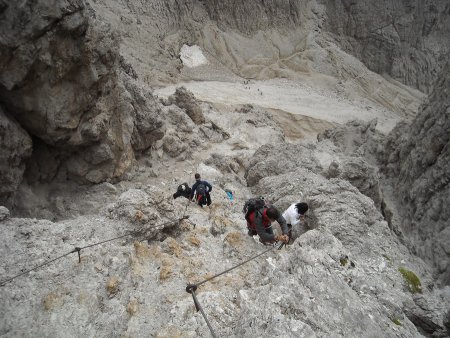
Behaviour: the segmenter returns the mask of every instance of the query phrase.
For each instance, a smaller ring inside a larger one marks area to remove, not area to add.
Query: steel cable
[[[81,247],[76,247],[71,251],[67,253],[45,262],[25,271],[22,272],[14,276],[1,281],[0,282],[0,287],[13,280],[32,271],[36,270],[40,268],[53,262],[63,258],[73,253],[77,252],[79,257],[79,262],[81,262],[81,250],[102,244],[115,240],[125,237],[130,236],[142,234],[150,230],[172,223],[179,222],[188,217],[184,216],[178,220],[174,220],[159,224],[153,226],[142,230],[134,231],[127,232],[126,234],[91,244]]]
[[[259,257],[272,250],[277,247],[275,243],[272,247],[234,266],[213,276],[202,281],[194,284],[188,284],[186,287],[186,291],[192,295],[197,312],[200,311],[205,320],[210,331],[213,337],[216,338],[214,331],[197,299],[195,292],[197,289],[197,287],[209,281],[233,270]],[[278,249],[282,249],[282,245],[278,248]]]

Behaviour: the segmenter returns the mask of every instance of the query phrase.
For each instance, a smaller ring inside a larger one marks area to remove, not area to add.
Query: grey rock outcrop
[[[283,175],[286,181],[279,193],[287,200],[298,193],[291,189],[292,185],[289,181],[299,179],[288,174],[298,168],[303,168],[320,174],[328,178],[340,178],[349,182],[365,195],[371,198],[377,208],[381,210],[382,198],[379,170],[376,166],[369,163],[363,155],[366,153],[371,154],[370,147],[371,142],[365,142],[358,131],[359,129],[366,130],[366,124],[354,121],[348,127],[338,127],[334,130],[328,130],[317,138],[321,141],[317,145],[311,144],[294,144],[266,145],[256,151],[247,168],[245,175],[248,186],[252,187],[258,184],[261,179],[268,176]],[[259,189],[257,194],[266,195],[264,189]],[[326,143],[334,139],[336,149],[332,144]],[[267,189],[274,192],[275,186]],[[373,137],[368,138],[374,143]],[[354,132],[354,137],[349,136]],[[306,183],[304,189],[308,189]],[[270,183],[264,180],[270,186]]]
[[[255,153],[251,161],[245,174],[245,177],[249,186],[253,186],[257,184],[262,177],[272,176],[288,172],[293,170],[299,166],[312,170],[322,170],[320,164],[314,156],[313,153],[313,146],[297,144],[293,145],[284,143],[279,145],[266,145],[259,148]]]
[[[348,181],[360,191],[360,192],[369,197],[374,201],[375,206],[379,209],[381,208],[382,196],[380,188],[380,177],[378,168],[370,164],[365,160],[361,158],[351,158],[343,162],[340,174],[335,177],[337,177]]]
[[[277,1],[269,2],[254,1],[250,3],[210,1],[206,2],[185,1],[182,6],[178,1],[163,2],[156,0],[144,4],[127,1],[119,4],[101,0],[88,2],[74,0],[59,2],[56,6],[50,1],[5,4],[0,11],[2,25],[0,73],[0,99],[9,112],[40,145],[36,146],[30,171],[26,178],[44,180],[72,178],[81,182],[101,182],[109,178],[118,179],[133,165],[136,155],[150,148],[165,135],[165,124],[161,122],[161,107],[150,92],[137,88],[136,79],[148,83],[172,82],[183,76],[178,51],[183,44],[198,44],[223,66],[242,76],[255,78],[294,77],[296,72],[317,72],[353,80],[353,74],[357,77],[362,68],[336,47],[336,42],[346,51],[361,58],[372,70],[389,73],[395,78],[424,90],[430,88],[431,79],[441,68],[449,47],[445,40],[448,35],[448,8],[443,0],[428,6],[410,0],[405,6],[390,6],[375,17],[371,14],[387,4],[366,1],[357,3],[306,0],[295,2]],[[179,103],[197,126],[205,120],[198,103],[186,93],[180,94]],[[181,158],[185,150],[172,135],[164,142],[171,155]],[[377,100],[388,105],[387,88],[380,88]],[[415,100],[406,94],[397,100]],[[49,158],[51,165],[44,165]],[[329,47],[335,53],[327,53]],[[211,128],[203,130],[210,134]]]
[[[2,7],[0,12],[2,35],[0,39],[0,100],[10,113],[28,133],[37,139],[36,151],[32,155],[37,166],[31,166],[29,178],[51,180],[59,170],[61,178],[69,177],[85,182],[97,183],[110,178],[119,178],[133,164],[135,153],[146,149],[163,136],[162,123],[159,119],[157,104],[150,92],[144,93],[132,84],[133,79],[122,72],[119,60],[119,37],[108,23],[97,17],[85,2],[73,0],[55,3],[51,1],[31,2],[12,2]],[[43,165],[51,157],[53,165]]]
[[[198,102],[192,93],[187,90],[183,87],[179,87],[171,97],[169,97],[169,102],[176,105],[185,110],[187,115],[191,118],[194,123],[198,125],[204,123],[205,119],[203,115],[202,110]]]
[[[185,292],[186,283],[201,281],[268,249],[247,234],[241,210],[245,197],[263,194],[281,210],[300,199],[310,205],[306,228],[299,229],[294,243],[283,250],[273,250],[239,268],[201,285],[197,291],[197,296],[217,335],[229,337],[251,337],[269,335],[292,337],[344,337],[353,336],[420,337],[427,330],[429,335],[445,336],[450,298],[449,289],[438,289],[434,283],[432,266],[411,253],[392,232],[373,199],[360,193],[364,185],[357,186],[357,182],[372,181],[371,167],[358,154],[372,153],[363,144],[350,142],[350,132],[313,143],[286,144],[273,127],[261,126],[256,129],[259,136],[268,135],[275,145],[265,145],[258,151],[220,152],[232,145],[234,137],[256,134],[254,125],[245,123],[254,113],[232,112],[224,117],[221,112],[208,111],[206,115],[224,130],[230,131],[231,138],[213,144],[208,151],[210,158],[196,165],[167,156],[150,168],[140,167],[133,181],[96,185],[98,191],[82,191],[77,195],[53,196],[56,206],[70,213],[73,203],[79,208],[96,199],[111,202],[108,206],[92,203],[92,214],[56,222],[11,218],[3,220],[5,240],[0,243],[0,254],[9,258],[7,264],[0,266],[1,279],[17,274],[23,261],[10,259],[26,252],[30,266],[41,263],[46,255],[53,257],[72,251],[71,255],[14,280],[0,288],[0,315],[6,320],[0,328],[6,336],[57,336],[61,334],[110,336],[117,332],[136,337],[158,336],[208,337],[209,331],[201,314],[196,311],[190,295]],[[168,191],[180,184],[171,173],[165,173],[166,179],[148,177],[151,168],[165,171],[172,165],[190,177],[196,170],[213,183],[211,208],[201,208],[181,198],[174,200]],[[180,109],[173,105],[162,108],[175,112],[166,119],[180,121],[178,132],[184,136],[201,129]],[[400,273],[399,268],[405,268],[417,275],[419,293],[412,293],[409,280]],[[358,163],[357,179],[352,182],[353,172],[345,180],[346,163]],[[254,184],[248,189],[241,176],[245,168]],[[102,243],[83,249],[80,263],[73,247]],[[339,163],[337,177],[328,176],[331,163]],[[233,190],[234,200],[230,201],[222,188]],[[246,128],[249,134],[236,135],[236,128]],[[20,302],[24,298],[36,299],[34,302]],[[345,151],[341,150],[340,139],[345,141]],[[252,150],[257,146],[248,138]],[[187,220],[179,221],[184,215],[189,216]],[[101,243],[116,236],[121,238]],[[47,196],[39,200],[50,201]]]
[[[402,124],[393,130],[386,142],[386,151],[383,161],[384,171],[395,189],[395,198],[402,217],[401,228],[412,241],[418,254],[436,266],[441,274],[441,281],[446,285],[450,284],[450,211],[448,207],[450,200],[450,174],[449,170],[450,156],[450,80],[449,65],[447,65],[436,84],[433,92],[414,121],[410,124]]]
[[[341,162],[332,162],[325,175],[331,178],[341,178],[350,182],[361,192],[373,200],[378,209],[380,210],[383,198],[380,188],[380,179],[379,170],[377,166],[379,157],[383,155],[383,144],[384,136],[375,129],[377,123],[376,119],[369,122],[357,121],[348,122],[345,126],[338,126],[320,133],[317,138],[320,143],[328,139],[345,154],[348,155],[341,159]]]
[[[405,260],[401,258],[409,255],[409,249],[401,244],[389,228],[387,223],[371,199],[361,196],[352,181],[339,178],[328,179],[300,166],[287,172],[264,177],[252,189],[254,195],[263,195],[282,211],[293,201],[297,201],[301,198],[309,204],[308,226],[294,244],[300,247],[298,259],[303,260],[309,256],[304,250],[310,246],[318,249],[323,245],[333,247],[333,253],[328,252],[329,257],[333,258],[341,266],[345,266],[352,261],[355,266],[344,268],[342,277],[353,290],[350,294],[346,294],[345,287],[337,286],[347,299],[353,299],[350,303],[354,304],[360,302],[351,293],[366,294],[369,298],[373,296],[382,304],[383,311],[390,322],[400,321],[406,330],[411,330],[408,335],[415,336],[413,325],[421,332],[438,336],[445,336],[446,306],[438,300],[443,297],[449,300],[448,296],[442,296],[440,290],[433,294],[424,289],[427,297],[400,295],[394,291],[396,283],[402,284],[401,276],[397,269],[405,265]],[[332,325],[326,329],[323,323],[316,322],[315,318],[323,318],[323,315],[308,315],[309,311],[298,314],[286,304],[287,308],[283,311],[284,301],[276,304],[280,309],[274,313],[290,314],[279,319],[290,322],[289,330],[293,330],[291,325],[297,326],[299,330],[307,332],[311,329],[317,334],[322,329],[326,331],[331,329]],[[419,259],[414,257],[414,271],[421,276],[427,275],[427,287],[431,290],[433,283],[432,278],[433,268],[424,262],[419,263]],[[273,274],[269,283],[279,287],[271,289],[274,298],[281,297],[282,291],[278,292],[277,288],[283,289],[283,285],[290,289],[288,281]],[[357,281],[361,276],[361,263],[367,273],[368,265],[374,264],[372,268],[382,274],[369,281]],[[247,316],[251,313],[257,314],[261,311],[254,305],[255,299],[253,294],[249,293],[243,298],[249,305]],[[299,290],[313,290],[320,285],[308,285],[307,271],[302,269],[300,283],[307,283]],[[276,148],[271,152],[266,154],[265,161],[271,161],[279,158],[279,152]],[[286,262],[295,276],[296,259],[292,259]],[[321,287],[328,288],[331,284],[340,285],[337,281],[328,281]],[[257,328],[247,328],[244,334],[251,335],[249,330],[255,334]],[[260,330],[264,325],[263,321],[256,321]],[[360,330],[357,323],[352,324],[353,330]],[[344,256],[349,257],[349,263],[339,258]],[[300,301],[306,307],[307,296]],[[301,319],[302,323],[296,323],[291,319]],[[376,323],[382,322],[386,319],[377,318]],[[371,332],[378,332],[379,328],[374,327]],[[391,289],[393,278],[397,281]],[[275,314],[270,320],[277,321]],[[349,335],[344,332],[338,332],[344,336]],[[379,261],[374,257],[380,257],[383,262]],[[331,310],[332,304],[325,307]],[[366,336],[362,332],[357,336]],[[319,272],[314,267],[315,275]],[[298,195],[300,190],[304,196]],[[392,277],[383,276],[386,273]],[[309,336],[305,333],[299,336]],[[323,277],[327,279],[325,271]],[[417,270],[419,264],[421,271]]]
[[[337,126],[320,133],[317,137],[318,141],[329,140],[344,153],[351,156],[357,156],[366,159],[372,164],[377,164],[379,156],[382,156],[383,152],[383,141],[385,136],[376,130],[377,120],[375,119],[369,122],[365,122],[358,120],[351,121],[342,126]]]
[[[282,130],[265,111],[249,106],[237,111],[216,112],[186,91],[163,107],[142,82],[175,81],[180,72],[178,52],[181,43],[199,41],[203,48],[239,74],[265,78],[292,75],[292,69],[306,72],[313,68],[329,75],[337,70],[327,63],[338,55],[321,36],[326,10],[340,3],[329,1],[209,1],[177,0],[125,1],[91,0],[92,9],[82,0],[0,2],[1,25],[10,26],[0,40],[0,99],[33,138],[33,154],[25,176],[29,182],[51,182],[67,193],[58,195],[47,189],[32,191],[31,186],[19,186],[36,203],[32,209],[23,198],[23,209],[30,211],[30,218],[6,217],[1,223],[0,255],[6,259],[0,266],[0,336],[209,337],[208,327],[186,291],[186,283],[199,282],[268,249],[247,234],[241,209],[245,196],[264,195],[280,210],[301,199],[309,204],[307,227],[299,231],[292,246],[271,252],[202,285],[196,295],[219,337],[419,337],[425,335],[444,337],[449,335],[450,287],[437,289],[432,265],[415,256],[393,232],[379,208],[383,202],[376,160],[384,156],[381,136],[375,132],[375,123],[353,122],[320,135],[317,143],[286,144]],[[442,211],[448,203],[448,176],[441,176],[448,163],[448,73],[431,100],[431,108],[410,127],[400,127],[393,132],[383,171],[399,186],[407,220],[433,221],[432,226],[416,230],[425,237],[424,252],[436,245],[435,253],[444,258],[446,230],[439,232],[440,240],[425,232],[439,230],[448,212]],[[174,200],[169,191],[197,171],[214,184],[211,208],[202,208],[181,198]],[[65,180],[100,182],[108,178],[121,178],[140,152],[146,155],[124,181],[81,186]],[[2,138],[30,144],[30,137],[10,126],[12,119],[0,120],[8,132]],[[1,156],[17,159],[17,183],[20,179],[22,164],[29,152],[2,151]],[[66,220],[55,222],[35,219],[53,209]],[[37,92],[53,100],[48,119]],[[126,38],[121,42],[103,21],[107,18]],[[40,267],[3,285],[4,280],[34,266]],[[127,38],[137,35],[144,37],[137,49]],[[423,193],[432,205],[423,211],[416,206],[429,202],[416,196]],[[430,69],[417,68],[431,74],[436,65],[431,57]],[[229,200],[223,189],[233,190],[234,200]],[[79,261],[74,247],[83,247]],[[409,71],[397,75],[414,77],[416,73]],[[427,86],[429,79],[425,76],[418,86]],[[210,151],[199,157],[193,150]],[[369,9],[380,7],[365,1]],[[342,1],[350,9],[352,1]],[[21,13],[21,20],[11,14]],[[82,217],[80,209],[88,209]]]
[[[0,203],[6,203],[14,194],[18,186],[22,180],[22,176],[25,169],[25,162],[28,157],[30,157],[32,150],[32,142],[30,137],[14,119],[6,114],[0,106]]]
[[[335,38],[343,49],[353,55],[366,64],[368,68],[379,74],[386,73],[406,84],[417,88],[425,92],[430,92],[433,84],[448,58],[450,47],[447,39],[450,34],[449,3],[444,0],[426,2],[418,0],[410,0],[397,3],[388,0],[378,1],[333,1],[323,0],[328,18],[324,21],[324,29]]]
[[[432,290],[433,284],[430,267],[408,251],[392,233],[371,200],[346,181],[339,179],[330,179],[306,169],[296,168],[288,173],[262,178],[256,188],[273,193],[272,199],[277,206],[283,201],[280,191],[285,190],[288,174],[292,191],[303,190],[310,207],[311,228],[286,249],[273,251],[203,285],[197,291],[197,296],[217,336],[250,337],[269,335],[288,337],[374,337],[420,337],[425,323],[430,335],[445,336],[446,314],[450,301],[449,292]],[[131,235],[82,250],[80,263],[75,253],[0,287],[0,297],[4,305],[0,310],[4,323],[0,328],[5,335],[57,336],[61,334],[110,336],[117,332],[136,337],[159,336],[209,337],[209,330],[201,314],[196,311],[190,295],[185,292],[186,282],[203,280],[268,249],[245,234],[245,222],[242,218],[240,203],[231,203],[219,189],[213,189],[214,204],[208,211],[190,204],[188,208],[189,221],[170,228],[154,228],[145,237]],[[44,253],[52,257],[73,251],[73,245],[84,246],[129,233],[130,227],[137,232],[180,217],[185,210],[185,201],[164,198],[165,190],[150,185],[139,189],[129,189],[115,198],[106,213],[55,223],[43,220],[9,218],[5,222],[4,240],[0,252],[20,257],[26,249],[28,261],[40,263]],[[412,294],[398,269],[403,265],[416,273],[423,286],[423,294]],[[1,276],[12,276],[19,268],[9,258],[7,264],[0,266]],[[237,199],[247,193],[245,186],[235,185]],[[147,320],[150,312],[154,320]],[[276,151],[266,157],[276,156]],[[140,211],[149,218],[141,217]],[[157,239],[148,242],[142,239]]]
[[[281,0],[267,2],[260,0],[250,2],[228,1],[213,1],[201,2],[189,0],[183,2],[154,0],[146,3],[134,3],[126,2],[119,5],[112,5],[105,0],[91,1],[94,8],[107,7],[114,16],[121,33],[137,43],[146,52],[145,63],[137,52],[125,51],[127,58],[145,80],[153,83],[172,82],[178,78],[183,69],[178,53],[183,44],[200,46],[223,65],[244,77],[251,78],[295,77],[295,71],[308,72],[313,70],[350,79],[370,76],[357,66],[357,60],[348,60],[347,52],[360,60],[371,70],[380,74],[386,73],[395,79],[429,93],[436,76],[441,69],[450,49],[448,38],[450,31],[447,0],[440,0],[427,3],[417,0],[411,0],[396,3],[386,0],[375,2],[367,0],[361,1],[302,0],[293,2]],[[383,94],[378,98],[384,102],[390,94],[386,88],[379,88]],[[142,30],[147,33],[145,40],[139,37]],[[123,10],[131,13],[126,19],[122,14]],[[144,49],[147,44],[154,46],[152,50]],[[336,45],[347,53],[338,51]]]
[[[9,218],[10,214],[9,210],[5,207],[4,206],[0,206],[0,221],[2,221],[8,218]]]

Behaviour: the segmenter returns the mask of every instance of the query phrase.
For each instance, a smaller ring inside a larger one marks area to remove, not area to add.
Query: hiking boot
[[[256,231],[251,229],[248,229],[248,235],[252,237],[256,235],[257,235]]]

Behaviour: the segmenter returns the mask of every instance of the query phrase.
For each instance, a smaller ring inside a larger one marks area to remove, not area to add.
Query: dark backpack
[[[262,210],[266,206],[266,202],[264,198],[265,197],[260,196],[262,197],[252,198],[246,201],[243,208],[243,213],[246,215],[246,219],[250,213],[256,210]]]
[[[185,197],[189,199],[190,193],[191,193],[191,189],[187,183],[182,183],[184,184],[179,185],[175,194],[173,194],[173,198],[175,199],[181,196]]]
[[[206,193],[206,188],[205,184],[201,183],[197,185],[196,190],[197,196],[204,196]]]

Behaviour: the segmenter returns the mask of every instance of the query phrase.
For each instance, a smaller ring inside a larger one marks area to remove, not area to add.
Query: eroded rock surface
[[[420,89],[425,92],[430,92],[436,78],[442,70],[449,52],[448,37],[450,33],[449,5],[447,1],[425,1],[410,0],[399,3],[388,1],[330,1],[324,0],[327,16],[324,28],[334,36],[342,48],[354,55],[376,73],[387,73],[404,83]]]
[[[15,120],[10,116],[6,115],[2,108],[0,107],[0,185],[0,203],[4,203],[10,200],[22,180],[22,176],[25,169],[25,160],[31,155],[32,147],[31,138]]]
[[[450,156],[449,138],[450,134],[450,80],[448,64],[436,84],[435,88],[428,101],[412,123],[399,125],[391,134],[386,143],[386,150],[384,160],[384,169],[395,190],[394,198],[397,203],[398,209],[403,217],[400,223],[402,229],[412,241],[416,251],[420,256],[435,264],[440,272],[442,282],[448,285],[450,281],[450,252],[449,248],[450,238],[450,212],[446,206],[450,201],[450,174],[449,170]]]
[[[209,329],[186,291],[186,283],[201,281],[267,249],[247,234],[241,206],[249,196],[263,195],[282,211],[294,202],[305,201],[311,206],[304,227],[295,229],[295,243],[282,250],[274,250],[236,270],[201,285],[196,294],[218,336],[239,337],[281,336],[286,337],[409,337],[449,335],[450,288],[436,283],[432,259],[440,258],[438,267],[443,277],[448,265],[447,233],[448,176],[442,175],[448,165],[448,74],[437,85],[429,105],[412,125],[399,126],[388,139],[389,152],[383,153],[383,136],[375,131],[375,122],[354,122],[320,134],[318,142],[286,143],[285,131],[266,110],[254,106],[220,107],[200,101],[182,88],[170,101],[157,100],[146,84],[174,82],[184,77],[188,79],[239,75],[255,79],[290,78],[319,71],[330,83],[325,93],[346,96],[345,87],[410,117],[421,95],[370,72],[357,59],[337,48],[338,43],[370,65],[427,91],[448,45],[440,43],[448,8],[436,1],[436,12],[430,7],[401,7],[400,19],[391,17],[391,6],[372,22],[373,12],[385,3],[361,2],[365,7],[359,13],[357,4],[322,1],[246,1],[104,1],[44,1],[0,4],[2,24],[0,74],[0,98],[6,109],[33,138],[33,151],[25,176],[29,184],[19,185],[20,199],[15,206],[30,218],[7,217],[8,209],[2,209],[0,254],[6,262],[0,265],[1,282],[34,266],[41,267],[0,286],[0,336],[59,336],[208,337]],[[14,190],[20,180],[29,145],[17,152],[16,145],[30,144],[30,137],[13,126],[13,119],[3,119],[2,152],[8,160],[14,159]],[[179,183],[192,180],[196,171],[213,184],[211,208],[201,208],[183,198],[173,200],[172,194]],[[212,62],[188,73],[177,56],[180,46],[197,43]],[[429,262],[411,253],[409,242],[395,235],[402,205],[406,222],[415,226],[404,233],[425,243],[418,250]],[[384,171],[401,199],[396,205],[376,167],[384,155]],[[388,49],[397,43],[406,48],[397,51],[390,67]],[[341,32],[340,14],[342,18],[356,21]],[[101,182],[110,177],[111,182],[81,187],[76,182]],[[402,38],[408,29],[417,34],[417,45],[412,46],[414,37]],[[374,32],[365,30],[379,25],[379,19],[390,23]],[[73,248],[82,247],[79,259]],[[231,200],[225,192],[231,190],[235,199]],[[405,29],[393,32],[403,22]]]
[[[121,74],[119,58],[119,37],[108,23],[98,18],[84,1],[67,1],[55,3],[51,1],[36,2],[12,2],[2,8],[0,13],[2,25],[0,76],[0,99],[12,117],[18,121],[24,130],[35,138],[37,144],[32,158],[38,165],[29,169],[37,173],[28,175],[36,181],[52,179],[59,170],[61,177],[69,177],[86,182],[98,183],[110,178],[119,178],[134,164],[135,153],[148,148],[163,135],[157,105],[150,92],[144,93],[131,84],[133,79]],[[45,166],[46,159],[52,159],[53,166]],[[13,171],[16,164],[10,163]]]

